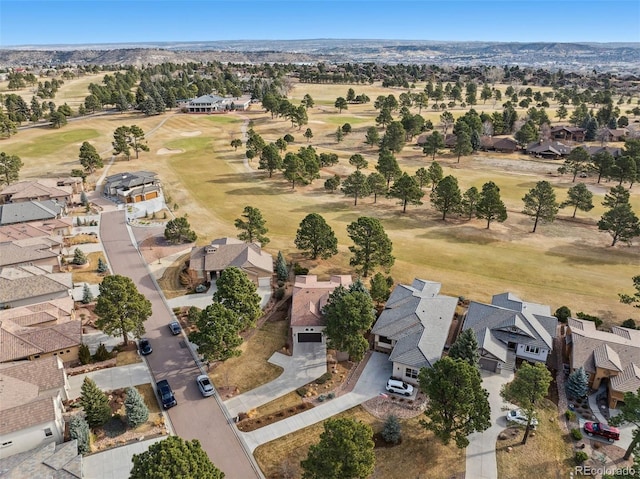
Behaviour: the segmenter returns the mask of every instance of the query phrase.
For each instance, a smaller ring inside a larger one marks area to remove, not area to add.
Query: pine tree
[[[73,258],[72,263],[76,265],[82,265],[87,264],[88,260],[85,254],[78,248],[74,249],[74,254]]]
[[[135,387],[128,387],[126,390],[126,398],[124,403],[128,427],[135,428],[147,421],[149,417],[149,410],[145,403],[143,398]]]
[[[276,265],[276,273],[278,281],[286,281],[288,278],[288,269],[283,255],[281,251],[279,251],[277,256]]]
[[[80,402],[85,412],[87,422],[91,427],[102,426],[111,418],[111,410],[108,398],[105,393],[98,388],[94,381],[85,376],[81,390]]]
[[[93,294],[92,294],[88,284],[86,283],[85,282],[83,289],[83,296],[81,302],[84,304],[89,304],[94,299]]]
[[[571,398],[579,399],[585,397],[588,393],[588,376],[583,367],[580,367],[572,372],[569,376],[566,385],[567,392]]]
[[[82,365],[85,365],[91,362],[91,354],[88,345],[84,344],[80,344],[78,356],[80,361]]]
[[[107,272],[108,268],[106,262],[101,258],[99,258],[98,261],[97,268],[97,272],[103,274]]]
[[[81,415],[73,415],[69,421],[69,431],[71,439],[76,439],[77,441],[78,452],[81,454],[85,454],[90,452],[90,429],[86,420]]]
[[[449,350],[448,356],[452,358],[458,358],[464,360],[473,366],[477,367],[479,364],[479,357],[478,344],[475,332],[471,329],[465,329],[459,336]]]
[[[383,429],[381,434],[383,438],[387,443],[398,444],[401,439],[401,426],[398,419],[395,415],[389,415],[386,419],[384,424]]]

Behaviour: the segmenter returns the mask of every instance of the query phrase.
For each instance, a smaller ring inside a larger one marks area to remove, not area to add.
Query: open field
[[[310,212],[321,213],[337,234],[340,253],[329,260],[317,262],[305,261],[313,273],[325,274],[350,271],[346,225],[363,215],[379,217],[393,242],[396,262],[390,273],[397,282],[410,282],[415,276],[443,282],[443,293],[485,301],[498,292],[510,291],[529,301],[549,304],[553,311],[562,304],[618,323],[633,315],[634,309],[618,302],[617,293],[631,290],[631,277],[637,273],[640,262],[640,245],[609,247],[610,237],[595,228],[603,209],[600,203],[611,182],[596,186],[593,177],[584,180],[594,192],[595,208],[571,221],[569,208],[551,225],[539,225],[537,233],[530,233],[532,221],[520,213],[524,194],[538,181],[544,178],[557,187],[558,201],[563,201],[572,178],[555,174],[560,162],[536,161],[520,155],[475,155],[462,158],[459,164],[449,153],[436,157],[447,173],[457,176],[462,190],[492,180],[499,186],[510,215],[504,224],[492,224],[490,231],[482,220],[451,219],[444,223],[428,203],[429,190],[425,190],[424,206],[410,206],[404,215],[395,200],[364,198],[355,209],[352,200],[339,193],[327,194],[322,187],[325,179],[336,173],[345,176],[352,171],[347,160],[352,153],[362,153],[369,162],[366,174],[373,172],[378,152],[362,143],[366,128],[374,123],[373,102],[378,94],[400,94],[404,89],[383,89],[379,84],[353,86],[356,94],[366,93],[373,101],[365,105],[352,105],[340,115],[332,105],[337,96],[344,96],[350,85],[325,85],[297,84],[289,95],[296,101],[309,91],[318,105],[309,111],[309,126],[315,134],[310,143],[320,152],[336,152],[341,163],[321,171],[321,179],[308,186],[292,188],[277,172],[271,180],[257,168],[257,158],[251,161],[248,168],[243,164],[244,148],[233,151],[228,142],[240,137],[243,121],[254,120],[254,128],[268,143],[290,132],[296,139],[288,151],[307,145],[302,132],[283,119],[271,120],[270,115],[258,110],[225,115],[185,115],[172,112],[150,119],[134,113],[76,121],[57,131],[46,128],[28,129],[1,143],[3,151],[20,154],[25,164],[20,177],[25,178],[43,174],[51,175],[66,174],[79,164],[75,160],[80,143],[87,138],[101,151],[109,152],[112,132],[121,124],[137,124],[147,132],[163,123],[160,128],[147,135],[150,153],[142,152],[139,160],[117,160],[109,173],[143,169],[157,171],[172,202],[178,204],[177,216],[186,213],[202,244],[220,236],[237,234],[233,224],[246,205],[259,206],[266,220],[271,240],[266,250],[274,254],[279,250],[289,256],[297,252],[293,243],[298,223]],[[407,145],[397,159],[403,169],[409,172],[430,164],[418,147]],[[354,130],[339,144],[332,135],[343,122],[351,122]],[[427,108],[421,113],[437,124],[440,113]],[[632,206],[640,213],[640,193],[632,189]],[[476,106],[477,112],[492,110],[490,103]],[[164,148],[183,152],[158,154]],[[58,133],[71,135],[64,141],[59,140]],[[454,116],[465,110],[455,109]],[[28,156],[21,152],[26,145]]]
[[[389,448],[375,448],[376,468],[373,477],[388,478],[409,478],[432,479],[455,478],[463,477],[465,466],[464,450],[459,450],[453,445],[445,447],[419,424],[419,417],[401,421],[402,431],[402,444]],[[263,472],[268,479],[274,478],[301,477],[300,461],[307,457],[309,446],[318,442],[323,429],[323,423],[318,423],[256,448],[254,455]],[[346,417],[370,424],[375,433],[381,430],[382,423],[359,406],[334,417],[337,418]]]

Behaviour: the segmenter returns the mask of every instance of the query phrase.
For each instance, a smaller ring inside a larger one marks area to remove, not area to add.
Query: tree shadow
[[[594,246],[586,245],[578,240],[570,244],[560,245],[547,250],[546,255],[563,258],[564,262],[571,265],[626,265],[636,263],[640,260],[637,252],[637,248],[628,248],[628,251],[608,246]]]

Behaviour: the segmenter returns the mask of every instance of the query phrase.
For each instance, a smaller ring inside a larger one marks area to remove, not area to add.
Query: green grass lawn
[[[50,132],[30,141],[24,142],[17,142],[12,145],[3,146],[3,151],[9,154],[15,154],[21,157],[38,157],[52,154],[63,149],[72,143],[87,141],[99,137],[99,132],[94,129],[85,128],[79,129],[68,129],[63,127],[59,130],[49,130]]]

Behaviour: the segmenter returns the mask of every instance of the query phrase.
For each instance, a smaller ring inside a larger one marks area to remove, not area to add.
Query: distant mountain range
[[[33,64],[141,64],[168,62],[202,61],[243,62],[251,63],[276,62],[309,63],[324,62],[334,63],[355,62],[404,63],[448,65],[515,65],[572,71],[589,70],[608,71],[620,73],[640,73],[640,43],[535,43],[462,42],[343,39],[310,39],[306,40],[269,40],[261,41],[251,40],[196,42],[157,42],[110,44],[16,46],[0,50],[0,67]]]

